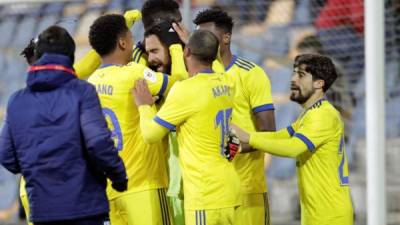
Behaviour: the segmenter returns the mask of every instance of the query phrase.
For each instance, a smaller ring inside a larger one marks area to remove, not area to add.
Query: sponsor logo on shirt
[[[143,73],[144,73],[143,76],[144,74],[144,79],[146,79],[146,80],[151,82],[154,83],[157,81],[156,73],[153,71],[149,69],[145,69]]]

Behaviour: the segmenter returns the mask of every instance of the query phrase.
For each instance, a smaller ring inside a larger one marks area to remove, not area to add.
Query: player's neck
[[[125,65],[129,62],[126,62],[126,60],[118,54],[117,53],[113,53],[102,57],[102,63],[105,64],[121,65]]]
[[[190,77],[197,75],[199,73],[204,72],[202,71],[212,70],[212,66],[210,65],[206,65],[199,62],[192,62],[188,68],[188,72]]]
[[[302,104],[302,108],[305,109],[307,109],[314,105],[315,103],[324,97],[324,93],[321,91],[317,92],[315,92],[306,102]]]
[[[221,49],[220,53],[222,62],[225,68],[231,63],[233,56],[233,55],[230,50],[231,49],[227,48],[225,49]]]

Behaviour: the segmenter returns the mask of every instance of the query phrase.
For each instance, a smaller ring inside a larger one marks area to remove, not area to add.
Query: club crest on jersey
[[[144,79],[146,79],[146,80],[151,82],[154,83],[158,80],[157,79],[155,72],[149,69],[145,69],[143,73],[144,73],[143,76],[144,74]]]

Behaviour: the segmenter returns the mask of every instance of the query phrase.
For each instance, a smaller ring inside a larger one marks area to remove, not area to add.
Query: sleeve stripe
[[[271,102],[271,104],[266,104],[256,107],[252,109],[253,113],[261,112],[263,111],[274,110],[274,106]]]
[[[172,124],[162,119],[157,116],[154,119],[154,121],[158,123],[160,125],[170,130],[174,130],[176,129],[175,125]]]
[[[134,50],[133,59],[134,62],[137,62],[137,57],[140,52],[141,52],[139,48],[135,48]]]
[[[248,71],[251,70],[251,67],[241,64],[238,60],[235,64],[244,69]]]
[[[167,74],[163,74],[163,81],[160,91],[159,90],[158,95],[163,95],[167,87],[168,83],[168,76]]]
[[[238,57],[235,55],[233,55],[233,57],[230,63],[225,69],[225,71],[228,71],[235,63]]]
[[[296,133],[295,132],[292,126],[288,126],[287,129],[287,130],[290,135],[291,136],[292,136]]]
[[[315,147],[313,143],[305,136],[299,133],[295,133],[294,136],[298,138],[304,142],[307,146],[310,151],[313,152],[315,149]]]
[[[141,57],[143,53],[141,50],[140,53],[137,58],[136,61],[138,64],[140,61]]]
[[[247,67],[253,68],[254,66],[251,62],[244,60],[240,58],[238,58],[238,62],[242,63],[243,64],[249,66]]]

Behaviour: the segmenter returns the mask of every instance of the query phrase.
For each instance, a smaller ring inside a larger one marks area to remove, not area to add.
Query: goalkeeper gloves
[[[138,20],[140,20],[142,16],[141,17],[141,12],[139,10],[135,9],[136,10],[131,10],[127,11],[124,13],[124,17],[126,22],[126,24],[129,29],[132,28],[133,24]]]
[[[123,192],[127,190],[128,180],[129,179],[123,179],[125,180],[114,182],[112,182],[112,188],[115,190],[119,192]]]
[[[225,147],[225,157],[229,160],[227,161],[232,161],[239,150],[240,145],[240,141],[236,135],[233,130],[230,130],[227,135],[227,143]]]
[[[159,27],[159,34],[157,35],[161,41],[163,43],[168,47],[174,44],[182,44],[182,42],[179,37],[175,30],[173,29],[172,24],[166,21],[164,21],[157,25],[155,25]]]

